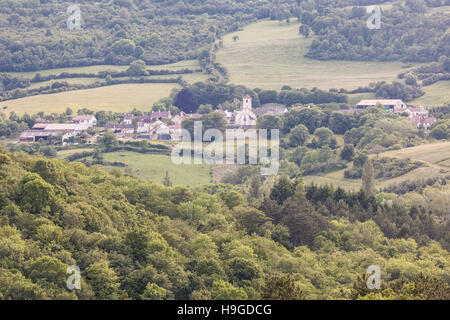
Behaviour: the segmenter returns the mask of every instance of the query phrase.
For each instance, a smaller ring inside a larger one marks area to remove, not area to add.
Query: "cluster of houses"
[[[172,115],[170,111],[165,112],[152,112],[151,114],[143,116],[136,116],[132,114],[126,114],[120,124],[111,124],[106,126],[107,131],[115,133],[119,140],[136,135],[138,139],[161,140],[179,140],[181,136],[182,121],[187,118],[199,118],[202,114],[186,114],[182,112],[177,115]],[[51,137],[58,137],[64,142],[72,137],[76,137],[97,124],[96,116],[90,115],[80,115],[73,118],[71,123],[37,123],[29,130],[24,131],[20,137],[20,142],[27,142],[31,143],[42,139],[47,140]],[[224,110],[218,110],[224,117],[227,123],[227,129],[246,129],[255,127],[258,117],[266,115],[281,115],[289,111],[286,107],[277,107],[275,106],[252,109],[252,97],[248,94],[243,97],[242,109],[232,112]],[[427,108],[422,106],[407,106],[402,100],[363,100],[358,103],[354,109],[340,110],[344,113],[353,113],[363,109],[379,105],[383,106],[386,110],[397,112],[406,112],[418,128],[419,126],[428,129],[437,119],[429,116],[429,112]],[[293,106],[291,109],[301,110],[309,107],[299,106]]]
[[[47,140],[53,137],[59,138],[64,141],[81,134],[90,128],[96,125],[97,123],[95,116],[91,115],[79,115],[81,116],[76,116],[72,119],[72,123],[36,123],[30,130],[26,130],[21,133],[19,140],[21,142],[26,142],[31,143],[36,142],[39,140]]]
[[[426,107],[422,106],[408,106],[401,100],[396,99],[392,100],[361,100],[356,106],[356,110],[365,109],[369,107],[373,107],[379,105],[383,106],[385,110],[397,112],[406,112],[418,128],[422,127],[427,130],[431,127],[431,126],[437,119],[429,115],[429,111]]]
[[[123,121],[119,124],[112,124],[107,126],[107,130],[116,134],[119,139],[131,135],[136,134],[139,139],[164,140],[179,140],[181,136],[182,120],[189,118],[198,118],[202,116],[201,114],[187,114],[183,112],[174,116],[170,112],[154,112],[145,116],[135,116],[132,114],[125,114]],[[250,95],[244,95],[243,100],[242,109],[232,112],[225,110],[217,110],[216,112],[222,114],[227,124],[227,129],[241,129],[254,128],[258,117],[264,115],[281,115],[289,110],[284,107],[272,107],[252,109],[252,99]]]
[[[106,129],[111,132],[115,133],[119,139],[134,134],[138,134],[138,138],[156,140],[177,140],[181,133],[181,123],[187,116],[184,112],[179,115],[172,116],[171,111],[166,112],[153,112],[149,115],[143,116],[136,116],[132,114],[125,114],[123,121],[119,124],[115,124],[107,125]]]

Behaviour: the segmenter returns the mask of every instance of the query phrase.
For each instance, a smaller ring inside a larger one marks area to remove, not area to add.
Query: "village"
[[[77,115],[72,118],[72,123],[37,123],[30,129],[22,132],[19,139],[19,143],[33,143],[43,140],[55,139],[65,144],[74,143],[76,137],[81,136],[86,143],[91,144],[96,143],[96,139],[104,132],[112,132],[119,141],[134,140],[143,140],[180,141],[182,134],[182,123],[185,119],[194,118],[199,118],[204,115],[198,113],[188,114],[182,112],[173,116],[170,111],[153,111],[147,115],[137,116],[130,113],[124,114],[122,122],[117,124],[109,124],[102,128],[91,135],[86,133],[97,126],[97,120],[94,115]],[[253,108],[251,95],[245,94],[242,100],[242,109],[232,112],[220,109],[213,111],[220,113],[226,121],[227,130],[256,128],[258,118],[267,115],[280,116],[291,110],[302,110],[311,106],[293,106],[288,109],[284,106],[278,107],[267,107]],[[352,114],[371,107],[380,106],[387,111],[393,112],[406,113],[418,128],[429,129],[437,119],[429,115],[428,107],[422,106],[408,106],[401,100],[395,99],[393,100],[361,100],[354,108],[337,110],[339,112]]]

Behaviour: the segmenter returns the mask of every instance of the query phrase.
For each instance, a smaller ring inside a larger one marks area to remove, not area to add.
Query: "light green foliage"
[[[146,287],[144,292],[142,295],[142,299],[145,300],[163,300],[167,294],[165,289],[158,286],[158,285],[149,283]]]
[[[217,300],[243,300],[247,299],[247,295],[244,290],[239,288],[235,288],[234,286],[227,282],[221,280],[219,281],[214,281],[211,293],[212,299]]]
[[[32,173],[28,173],[20,182],[19,189],[21,200],[20,202],[25,209],[30,210],[30,212],[37,213],[41,211],[48,204],[53,192],[53,187],[42,179],[38,174]]]
[[[95,292],[97,298],[102,300],[119,299],[119,285],[118,278],[113,269],[111,269],[106,261],[100,261],[102,262],[97,262],[89,266],[86,270],[86,277],[89,284]]]
[[[266,297],[277,299],[297,298],[315,299],[359,298],[352,295],[353,284],[370,264],[381,266],[384,281],[390,283],[404,278],[406,283],[400,293],[381,292],[377,295],[359,295],[363,298],[387,298],[404,296],[429,299],[431,290],[416,280],[419,274],[448,282],[449,252],[436,242],[422,243],[407,237],[387,237],[384,232],[398,230],[386,228],[381,212],[373,221],[357,222],[344,203],[327,199],[327,205],[314,206],[307,197],[329,197],[326,190],[317,190],[315,195],[298,180],[291,180],[285,177],[276,181],[271,190],[273,199],[260,199],[261,206],[246,202],[236,187],[222,184],[209,185],[201,188],[170,187],[138,180],[130,176],[118,173],[110,175],[96,167],[88,168],[81,164],[38,158],[19,153],[7,154],[10,160],[0,168],[0,291],[3,299],[258,299]],[[31,213],[18,195],[30,181],[49,190],[53,188],[52,195],[39,213]],[[66,287],[66,267],[74,264],[80,266],[82,291],[69,292]],[[293,282],[269,280],[283,273]],[[271,297],[264,288],[277,288]],[[433,279],[434,291],[443,292]],[[441,232],[429,222],[431,232]]]
[[[331,141],[331,138],[333,138],[333,133],[330,129],[323,127],[319,128],[314,131],[314,134],[318,139],[319,146],[322,147],[326,145],[329,145]]]

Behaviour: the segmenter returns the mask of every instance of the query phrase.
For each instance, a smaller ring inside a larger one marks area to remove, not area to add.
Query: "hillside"
[[[413,170],[403,175],[387,179],[378,179],[376,183],[376,187],[382,189],[395,184],[411,181],[423,180],[442,176],[450,172],[450,142],[441,142],[439,143],[420,145],[419,146],[381,153],[377,156],[373,155],[373,159],[386,157],[391,158],[397,158],[423,162],[424,166]],[[344,177],[345,169],[320,175],[308,175],[303,178],[305,182],[311,183],[313,182],[320,185],[325,185],[330,184],[351,190],[359,190],[362,185],[360,179],[349,179]]]
[[[383,286],[397,289],[371,293],[372,298],[384,296],[426,299],[448,297],[448,282],[449,254],[437,242],[425,239],[429,234],[428,227],[423,229],[424,235],[411,230],[403,238],[390,231],[392,239],[387,239],[384,223],[392,218],[401,223],[400,209],[379,208],[388,215],[380,221],[384,234],[376,223],[360,215],[361,222],[350,222],[335,205],[324,209],[318,191],[308,187],[305,195],[299,187],[294,195],[279,202],[284,217],[273,216],[263,205],[260,212],[229,185],[212,185],[203,189],[169,188],[145,182],[117,172],[111,175],[96,168],[87,168],[81,164],[8,153],[3,149],[0,158],[0,253],[0,299],[11,299],[251,299],[270,298],[275,292],[267,289],[279,276],[291,279],[300,291],[294,298],[318,299],[335,298],[357,299],[369,293],[351,288],[368,265],[375,263],[383,267]],[[82,279],[81,289],[70,292],[66,289],[66,269],[68,265],[80,266]],[[421,211],[411,207],[417,216],[414,222],[403,221],[404,227],[413,222],[418,227],[427,219]],[[432,279],[436,279],[428,291],[411,290]],[[318,229],[311,229],[303,219],[316,221]],[[439,232],[432,237],[441,237],[443,224],[434,226]],[[395,285],[400,279],[409,283],[410,287]],[[359,206],[372,200],[360,198]],[[410,237],[425,237],[418,243]],[[301,234],[294,232],[295,228],[302,228]],[[348,208],[356,213],[357,205]]]
[[[223,47],[219,48],[217,55],[217,61],[223,65],[228,71],[231,83],[266,89],[279,89],[284,85],[288,85],[294,88],[310,88],[317,87],[323,89],[338,89],[342,88],[352,90],[362,86],[367,86],[370,82],[384,81],[389,82],[395,80],[398,74],[407,70],[402,62],[330,61],[319,61],[305,57],[311,44],[317,38],[313,36],[306,38],[298,34],[299,23],[292,19],[290,23],[266,20],[246,26],[243,30],[225,35],[223,42]],[[232,41],[235,35],[239,38],[236,42]]]

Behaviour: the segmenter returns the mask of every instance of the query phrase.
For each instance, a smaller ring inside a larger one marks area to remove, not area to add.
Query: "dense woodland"
[[[408,0],[404,4],[394,3],[393,8],[382,12],[382,28],[378,30],[370,30],[365,26],[368,15],[365,7],[353,7],[347,10],[326,11],[323,15],[314,16],[307,12],[301,19],[302,23],[310,26],[312,31],[320,38],[314,41],[307,56],[318,59],[328,60],[333,59],[395,61],[426,62],[437,61],[442,57],[450,57],[450,34],[446,31],[450,25],[450,17],[444,13],[427,14],[427,2],[423,0]],[[448,1],[444,4],[448,5]]]
[[[0,299],[270,299],[274,298],[295,299],[337,298],[356,299],[449,299],[449,254],[448,222],[439,208],[431,213],[413,205],[385,202],[364,192],[352,193],[328,187],[306,186],[300,181],[281,177],[265,191],[266,183],[261,184],[254,178],[251,190],[242,194],[239,188],[224,184],[208,185],[202,188],[166,187],[138,180],[117,171],[108,174],[96,168],[88,168],[81,164],[28,156],[23,153],[11,154],[2,149],[0,162]],[[365,284],[364,269],[373,264],[382,266],[382,289],[369,292]],[[66,267],[74,264],[80,266],[82,278],[81,290],[67,291],[66,286]]]

